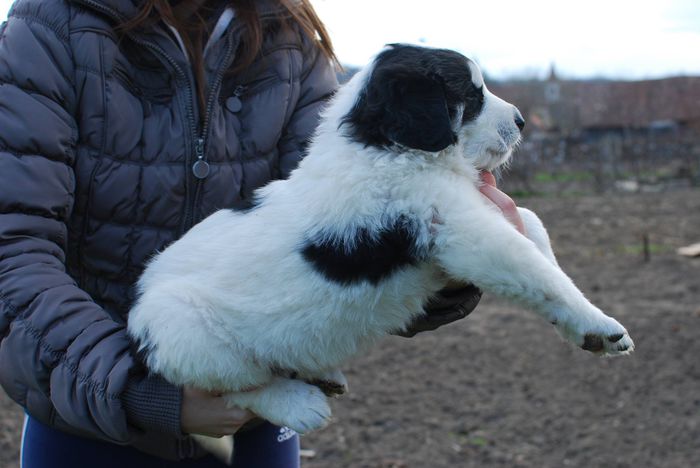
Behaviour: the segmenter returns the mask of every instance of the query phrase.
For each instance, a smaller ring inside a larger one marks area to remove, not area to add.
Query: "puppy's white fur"
[[[428,298],[452,279],[472,283],[487,292],[517,301],[553,323],[565,338],[582,347],[587,334],[601,339],[604,354],[624,354],[633,350],[632,342],[623,326],[591,304],[557,265],[544,227],[531,211],[521,210],[530,239],[519,234],[479,192],[479,171],[504,164],[520,136],[513,119],[513,106],[485,91],[484,107],[477,119],[457,127],[458,142],[437,153],[394,148],[390,151],[356,143],[338,130],[342,119],[351,109],[372,70],[371,65],[340,89],[325,111],[307,156],[287,181],[274,181],[259,191],[260,205],[246,214],[222,209],[204,220],[152,260],[139,282],[140,296],[129,317],[128,331],[148,351],[147,365],[173,383],[231,392],[230,403],[248,408],[268,420],[303,433],[324,426],[331,414],[323,392],[303,380],[343,380],[336,368],[349,357],[365,349],[390,332],[405,328],[421,311]],[[351,245],[358,227],[380,230],[384,221],[407,213],[419,219],[418,241],[431,246],[428,260],[399,269],[375,284],[367,281],[343,284],[329,280],[313,268],[299,253],[304,239],[329,233]],[[258,391],[235,393],[258,385]],[[623,337],[613,341],[607,338],[618,335]],[[289,379],[289,370],[298,375]]]

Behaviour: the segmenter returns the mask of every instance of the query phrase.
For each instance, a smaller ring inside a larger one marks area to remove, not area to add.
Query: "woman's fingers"
[[[495,178],[489,171],[481,171],[481,179],[483,183],[479,188],[480,192],[488,199],[498,207],[505,217],[521,234],[526,235],[525,227],[522,219],[517,209],[516,203],[506,194],[497,188]]]
[[[238,407],[230,407],[227,403],[226,399],[221,392],[207,391],[185,386],[183,392],[181,411],[181,425],[183,433],[206,435],[216,437],[233,434],[247,422],[256,417],[254,413]]]
[[[495,178],[491,172],[487,171],[482,171],[480,174],[482,182],[483,182],[488,185],[494,187],[496,187],[496,182]]]
[[[245,409],[242,409],[238,407],[233,407],[228,409],[229,412],[228,417],[230,421],[234,427],[239,427],[243,425],[252,419],[255,418],[255,414]]]

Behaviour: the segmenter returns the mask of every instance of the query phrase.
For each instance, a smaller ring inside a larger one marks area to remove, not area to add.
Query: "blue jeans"
[[[226,466],[211,456],[199,459],[191,459],[178,462],[167,461],[141,452],[133,448],[75,436],[53,429],[27,415],[22,439],[21,468],[176,468],[222,468]],[[269,423],[265,423],[235,436],[234,461],[232,465],[236,468],[299,468],[300,464],[298,435],[286,428],[282,429]]]

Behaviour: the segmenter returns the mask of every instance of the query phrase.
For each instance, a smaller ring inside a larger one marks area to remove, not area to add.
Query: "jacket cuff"
[[[145,431],[156,431],[181,437],[185,436],[181,430],[181,415],[182,389],[173,385],[157,375],[150,375],[141,379],[134,378],[130,379],[121,399],[129,422],[133,425]]]

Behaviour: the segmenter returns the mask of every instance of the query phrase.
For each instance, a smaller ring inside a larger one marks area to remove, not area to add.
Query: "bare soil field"
[[[596,196],[524,198],[516,201],[535,210],[548,226],[560,264],[594,303],[626,325],[637,346],[633,356],[613,359],[597,358],[562,341],[547,322],[506,302],[486,297],[470,318],[411,339],[392,337],[343,368],[350,383],[350,394],[333,401],[334,422],[322,431],[302,438],[302,448],[312,450],[316,455],[303,461],[304,468],[346,467],[408,468],[413,467],[582,467],[593,466],[663,468],[700,466],[700,260],[677,256],[675,248],[700,241],[700,191],[685,190],[677,192]],[[0,468],[17,468],[21,410],[0,391]],[[648,234],[650,261],[644,262],[641,236]]]

